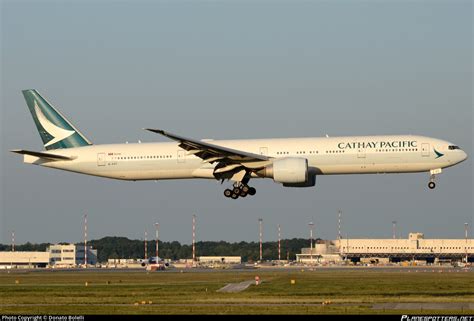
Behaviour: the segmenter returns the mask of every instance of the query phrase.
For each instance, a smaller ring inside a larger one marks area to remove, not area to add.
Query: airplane
[[[164,270],[170,267],[170,263],[161,258],[157,256],[155,257],[151,257],[147,259],[140,260],[141,266],[143,267],[147,267],[147,269],[151,269],[152,267],[160,270]]]
[[[430,172],[428,187],[433,190],[436,186],[435,177],[445,168],[453,166],[466,160],[468,156],[459,146],[443,140],[428,137],[412,135],[361,136],[339,137],[297,138],[228,140],[192,139],[160,129],[149,128],[145,130],[168,137],[173,142],[94,145],[35,89],[22,90],[22,92],[44,145],[44,151],[35,151],[19,149],[12,152],[24,155],[24,163],[101,177],[131,181],[181,179],[213,179],[222,183],[226,180],[234,183],[231,187],[224,190],[225,197],[235,199],[255,195],[256,189],[248,185],[250,180],[256,178],[270,178],[286,187],[315,187],[317,175],[397,173]]]

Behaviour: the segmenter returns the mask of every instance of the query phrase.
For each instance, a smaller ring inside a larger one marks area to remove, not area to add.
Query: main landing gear
[[[249,187],[248,185],[240,183],[235,183],[232,189],[226,189],[224,192],[224,196],[228,198],[236,199],[240,197],[245,197],[248,195],[252,196],[256,194],[256,189],[253,187]]]

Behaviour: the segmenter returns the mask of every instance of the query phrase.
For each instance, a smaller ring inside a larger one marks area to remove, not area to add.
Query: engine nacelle
[[[298,188],[307,187],[311,187],[315,186],[316,182],[316,175],[310,173],[308,178],[307,182],[303,183],[283,183],[283,186],[286,187],[300,187]]]
[[[271,177],[276,182],[283,183],[284,185],[289,184],[304,184],[308,182],[308,163],[307,159],[303,158],[283,158],[281,159],[277,159],[269,166],[265,168],[265,177]]]

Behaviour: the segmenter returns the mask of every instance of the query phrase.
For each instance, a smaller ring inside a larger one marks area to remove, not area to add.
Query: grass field
[[[414,310],[410,311],[392,310],[373,310],[371,304],[390,302],[474,302],[474,272],[422,272],[359,270],[337,271],[326,270],[306,271],[281,271],[267,272],[255,271],[200,273],[187,271],[174,273],[152,272],[26,272],[0,272],[0,314],[186,314],[251,314],[255,313],[300,314],[337,313],[358,314],[390,313],[473,314],[474,310]],[[258,286],[252,286],[240,293],[220,293],[215,291],[227,284],[254,279],[257,274],[263,282]],[[331,303],[323,305],[326,300]]]

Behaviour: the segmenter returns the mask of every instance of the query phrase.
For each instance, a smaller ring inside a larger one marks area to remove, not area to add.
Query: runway
[[[12,273],[16,274],[29,273],[57,273],[61,272],[88,273],[92,272],[97,273],[121,273],[125,272],[130,273],[217,273],[221,273],[266,272],[306,272],[331,271],[335,272],[354,271],[381,272],[395,272],[418,273],[470,273],[474,272],[474,267],[464,268],[455,268],[451,266],[437,266],[433,267],[427,266],[410,267],[388,266],[374,266],[370,267],[360,266],[317,266],[313,267],[303,266],[294,266],[292,267],[266,267],[244,268],[210,269],[212,268],[171,268],[163,271],[159,270],[153,272],[145,270],[145,268],[85,268],[45,269],[38,268],[31,269],[0,270],[0,273]]]

